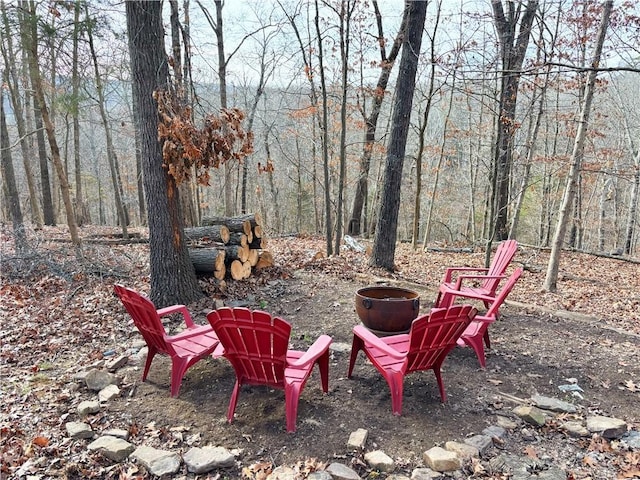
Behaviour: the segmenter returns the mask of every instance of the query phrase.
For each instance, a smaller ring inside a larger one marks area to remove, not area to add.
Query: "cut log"
[[[256,269],[260,269],[274,266],[275,265],[273,256],[270,252],[265,250],[260,253],[258,262],[255,266]]]
[[[266,248],[267,244],[267,240],[264,238],[256,238],[254,237],[252,241],[248,243],[249,248],[254,249],[260,249],[262,250]]]
[[[255,266],[258,262],[260,255],[260,251],[256,249],[249,249],[249,255],[248,262],[250,263],[252,267]]]
[[[257,238],[261,238],[263,235],[263,231],[262,226],[258,225],[257,225],[253,227],[253,236]]]
[[[247,219],[238,217],[207,217],[202,219],[202,225],[208,226],[219,225],[224,225],[228,228],[230,232],[241,233],[248,235],[252,232],[252,227],[251,222]]]
[[[219,273],[221,270],[223,279],[226,269],[225,264],[225,258],[226,254],[225,250],[221,250],[216,248],[191,248],[188,250],[189,256],[197,274],[213,274],[218,278]]]
[[[258,225],[262,225],[262,219],[260,213],[253,213],[249,214],[246,214],[233,217],[206,217],[201,220],[204,225],[216,225],[221,224],[228,225],[229,223],[236,224],[241,223],[245,221],[249,221],[252,227]]]
[[[233,260],[239,260],[242,262],[246,262],[249,258],[250,254],[250,250],[248,246],[234,245],[228,245],[225,249],[226,254],[225,257],[225,262],[228,266]]]
[[[211,226],[206,226],[185,228],[184,232],[188,240],[192,241],[203,240],[207,239],[216,242],[228,243],[230,238],[230,233],[228,228],[224,225],[215,225]]]
[[[246,234],[234,232],[235,233],[230,233],[228,243],[230,245],[240,245],[244,247],[248,247],[249,243],[249,240]]]
[[[241,280],[245,279],[249,277],[251,272],[250,267],[248,273],[245,264],[248,264],[248,262],[242,262],[239,260],[233,260],[230,265],[229,272],[231,276],[234,280]]]

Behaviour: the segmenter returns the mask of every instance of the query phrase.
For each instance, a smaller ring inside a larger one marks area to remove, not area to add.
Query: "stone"
[[[507,430],[514,430],[517,428],[518,424],[514,421],[509,418],[504,416],[498,415],[496,419],[496,421],[497,425]]]
[[[124,461],[135,449],[134,445],[131,444],[125,440],[119,438],[108,436],[101,436],[86,447],[91,451],[96,451],[103,455],[106,458],[118,463]]]
[[[546,422],[546,417],[543,411],[535,407],[527,405],[522,405],[514,408],[513,412],[519,417],[526,422],[532,425],[540,427],[544,426]]]
[[[376,469],[382,472],[391,472],[395,468],[395,464],[392,458],[391,458],[382,451],[380,449],[375,451],[367,452],[364,457],[365,460],[369,465],[372,469]]]
[[[536,460],[525,457],[510,455],[500,455],[493,458],[489,461],[490,468],[496,472],[501,472],[509,474],[509,480],[566,480],[566,472],[554,466],[550,467]]]
[[[575,413],[577,410],[576,406],[572,403],[549,397],[538,395],[534,395],[530,398],[538,408],[555,412],[566,413]]]
[[[347,447],[350,449],[360,450],[364,449],[368,435],[368,430],[360,428],[350,434],[347,444]]]
[[[410,478],[404,475],[400,474],[392,474],[388,476],[387,475],[386,480],[410,480]]]
[[[332,476],[333,480],[361,480],[361,478],[355,471],[341,463],[335,462],[329,465],[325,470]]]
[[[412,472],[411,476],[411,480],[427,480],[438,479],[442,478],[442,474],[433,470],[429,468],[423,467],[415,468]]]
[[[93,438],[95,434],[89,424],[82,422],[69,422],[65,424],[65,428],[70,438],[77,439],[86,439]]]
[[[571,436],[577,438],[589,436],[589,432],[585,426],[581,422],[575,421],[567,421],[560,425],[561,429]]]
[[[636,450],[640,450],[640,432],[631,430],[620,439],[627,446],[631,449]]]
[[[103,370],[97,369],[91,369],[85,377],[85,382],[88,389],[94,391],[98,392],[109,385],[115,385],[119,384],[119,379],[115,375]]]
[[[488,436],[492,438],[503,439],[506,437],[507,432],[505,428],[501,426],[497,425],[493,425],[483,429],[482,434]]]
[[[128,430],[120,429],[109,429],[102,432],[103,435],[106,435],[124,439],[124,440],[128,440],[130,434]]]
[[[299,478],[295,470],[289,467],[285,466],[277,466],[266,478],[266,480],[295,480]]]
[[[180,456],[176,453],[171,451],[161,450],[146,446],[139,446],[131,455],[131,457],[141,463],[150,474],[156,476],[171,475],[177,473],[180,468],[181,462]]]
[[[202,447],[193,447],[182,456],[189,472],[199,474],[207,472],[217,468],[226,468],[234,465],[235,461],[235,456],[225,448],[221,447],[207,446]]]
[[[120,388],[116,385],[112,384],[107,386],[98,392],[98,397],[100,402],[105,403],[113,399],[118,397],[120,394]]]
[[[109,372],[114,372],[119,369],[126,365],[128,362],[128,355],[121,355],[117,357],[108,362],[107,361],[106,367]]]
[[[331,474],[325,471],[316,471],[318,472],[314,472],[310,473],[307,477],[307,480],[333,480],[333,478]]]
[[[445,472],[457,470],[461,468],[461,461],[457,454],[446,450],[440,447],[433,447],[423,453],[423,460],[427,466],[433,470],[440,472]]]
[[[78,414],[82,417],[95,413],[99,412],[101,407],[99,402],[94,400],[89,401],[83,401],[78,405],[77,410]]]
[[[485,435],[475,435],[464,439],[464,443],[474,447],[478,450],[480,454],[485,454],[489,448],[493,445],[493,441],[492,437]]]
[[[460,459],[465,460],[475,457],[479,456],[479,449],[475,446],[463,443],[452,441],[447,441],[445,444],[445,449],[449,451],[457,454]]]
[[[625,434],[627,430],[627,425],[625,421],[616,418],[596,415],[594,416],[587,417],[586,422],[586,427],[590,433],[598,433],[603,437],[609,439],[615,439],[619,438]]]

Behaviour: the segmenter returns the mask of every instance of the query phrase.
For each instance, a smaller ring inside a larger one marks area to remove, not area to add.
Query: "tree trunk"
[[[393,271],[397,232],[397,224],[400,201],[400,192],[407,137],[412,109],[416,73],[427,7],[427,2],[419,2],[407,0],[410,5],[407,27],[407,32],[404,38],[396,90],[396,99],[393,111],[392,129],[388,146],[384,180],[382,186],[381,201],[376,228],[372,254],[370,261],[371,265]]]
[[[106,154],[112,181],[116,210],[122,233],[124,240],[128,239],[128,216],[123,201],[123,196],[122,183],[120,173],[117,167],[116,154],[113,142],[111,130],[105,106],[106,103],[96,53],[94,46],[93,35],[89,13],[88,6],[85,6],[88,42],[91,54],[94,70],[99,111],[105,133],[106,145]]]
[[[35,11],[35,7],[32,2],[29,18],[30,27],[29,30],[28,54],[29,70],[36,101],[39,107],[49,143],[53,164],[56,171],[60,186],[60,191],[65,209],[67,224],[77,260],[82,261],[81,241],[79,235],[73,207],[70,194],[70,188],[61,158],[55,134],[55,130],[45,101],[44,93],[41,76],[38,63],[37,38],[37,19]]]
[[[137,124],[140,134],[145,189],[149,222],[151,298],[158,308],[173,304],[189,304],[203,296],[196,277],[194,267],[190,260],[184,236],[184,231],[178,190],[175,181],[163,167],[162,146],[158,140],[158,122],[157,105],[153,97],[153,91],[168,88],[169,73],[164,45],[162,18],[162,6],[160,2],[126,1],[126,14],[132,75],[134,100],[137,104]]]
[[[19,92],[20,86],[16,69],[16,58],[13,49],[12,33],[10,28],[4,1],[0,5],[2,13],[4,29],[0,33],[0,47],[6,68],[6,83],[9,91],[20,142],[24,170],[27,183],[32,221],[36,229],[41,229],[43,222],[41,211],[38,200],[38,196],[35,179],[32,166],[32,162],[35,157],[33,153],[33,143],[27,136],[27,128],[25,120],[27,113],[28,101],[23,106]],[[6,50],[4,47],[6,41]],[[27,94],[25,91],[25,98]]]
[[[0,152],[0,162],[6,195],[5,201],[9,208],[12,221],[14,240],[14,244],[16,253],[22,253],[28,249],[28,243],[20,203],[20,199],[16,183],[14,171],[8,132],[4,107],[4,91],[0,88],[0,142],[3,146]],[[6,77],[6,72],[3,72],[2,78]]]
[[[322,106],[322,117],[320,125],[322,140],[322,150],[324,181],[325,232],[327,256],[333,255],[332,236],[332,226],[329,165],[329,153],[328,124],[329,120],[328,107],[328,93],[325,76],[323,52],[323,38],[320,27],[320,15],[318,1],[315,0],[315,15],[314,20],[317,37],[318,47],[319,71],[321,84]]]
[[[359,174],[353,201],[351,216],[347,228],[347,234],[352,235],[360,235],[365,224],[363,220],[363,212],[368,194],[368,179],[377,128],[378,121],[391,72],[400,49],[406,26],[406,22],[409,10],[409,4],[405,3],[401,25],[388,56],[386,54],[385,41],[382,18],[377,1],[372,2],[376,17],[378,32],[378,41],[380,48],[380,66],[381,70],[373,96],[373,102],[370,113],[365,119],[365,130],[363,150],[359,165]]]
[[[544,289],[551,292],[555,292],[557,288],[557,281],[561,252],[575,194],[577,181],[581,171],[586,134],[588,125],[597,74],[597,69],[600,64],[602,50],[609,22],[610,14],[613,7],[613,0],[609,0],[604,4],[601,23],[597,38],[593,60],[591,64],[593,70],[589,71],[584,100],[571,157],[571,166],[558,217],[555,234],[553,238],[550,256],[544,285]]]
[[[538,5],[538,0],[529,0],[520,22],[518,35],[516,36],[520,11],[516,11],[515,2],[507,1],[507,14],[505,15],[501,0],[492,0],[495,27],[498,32],[502,64],[500,101],[499,102],[499,117],[495,153],[495,175],[493,187],[496,192],[492,196],[495,200],[494,210],[495,214],[494,233],[495,239],[499,241],[508,238],[508,209],[510,202],[510,195],[509,191],[513,161],[514,139],[519,126],[516,120],[516,111],[520,72],[525,56],[530,36],[532,25]]]

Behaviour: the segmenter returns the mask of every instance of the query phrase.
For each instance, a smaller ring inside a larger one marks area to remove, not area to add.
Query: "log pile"
[[[250,277],[253,270],[274,266],[273,254],[265,250],[267,243],[263,235],[262,221],[259,213],[233,217],[213,217],[203,218],[201,226],[197,227],[185,228],[185,235],[190,244],[189,254],[197,274],[211,274],[220,281],[228,277],[236,280],[242,280]]]

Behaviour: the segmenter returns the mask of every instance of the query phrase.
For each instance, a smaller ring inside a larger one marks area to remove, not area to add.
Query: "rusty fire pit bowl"
[[[405,288],[382,286],[361,288],[355,294],[356,311],[363,325],[376,334],[387,334],[404,333],[408,331],[413,320],[418,316],[420,304],[419,296],[417,292]]]

